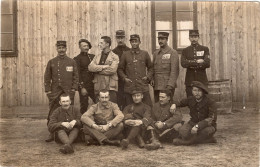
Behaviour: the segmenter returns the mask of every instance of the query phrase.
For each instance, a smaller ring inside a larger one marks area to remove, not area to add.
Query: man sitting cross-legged
[[[142,130],[148,126],[152,121],[151,116],[151,107],[146,104],[142,102],[143,96],[143,92],[139,90],[135,90],[132,92],[132,96],[134,103],[127,106],[125,108],[123,112],[125,117],[124,121],[126,134],[126,138],[121,141],[121,143],[122,149],[126,149],[128,146],[130,141],[134,139],[136,139],[138,143],[140,148],[144,148],[145,144],[142,137]]]
[[[178,110],[172,111],[174,110],[170,110],[171,105],[170,101],[171,97],[171,91],[169,90],[161,90],[159,93],[159,102],[155,103],[152,110],[152,115],[153,123],[147,128],[147,132],[149,132],[148,137],[150,134],[150,144],[146,144],[145,147],[146,149],[151,150],[157,149],[161,147],[162,147],[160,142],[172,142],[173,138],[176,138],[178,135],[178,130],[181,125],[182,119],[182,115],[180,111]]]
[[[123,129],[123,125],[122,121],[124,117],[123,113],[119,109],[118,105],[108,100],[110,99],[109,92],[108,90],[101,90],[99,93],[99,101],[98,103],[93,105],[82,115],[81,120],[84,124],[83,125],[83,131],[85,135],[85,141],[87,145],[94,144],[96,140],[97,141],[99,145],[107,144],[108,145],[120,146],[120,141],[118,140],[112,140],[114,139],[120,134]]]
[[[60,142],[64,144],[64,146],[59,151],[65,154],[69,154],[74,152],[73,148],[71,145],[77,137],[80,129],[82,125],[81,124],[80,119],[81,115],[80,111],[74,108],[74,106],[70,105],[71,103],[70,97],[69,95],[64,93],[60,97],[60,102],[59,102],[61,106],[54,110],[54,111],[50,117],[50,122],[49,120],[48,128],[51,133],[54,133],[54,139],[56,142]]]

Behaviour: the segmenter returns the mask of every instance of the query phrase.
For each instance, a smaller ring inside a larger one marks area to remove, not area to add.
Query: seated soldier
[[[84,124],[83,125],[83,131],[85,135],[85,141],[87,145],[95,144],[97,141],[99,145],[103,145],[104,144],[109,145],[120,146],[120,141],[118,140],[112,140],[114,139],[120,134],[123,129],[123,125],[122,121],[124,117],[123,113],[119,109],[118,105],[108,100],[110,99],[109,92],[108,90],[101,90],[99,93],[99,101],[98,103],[93,105],[82,115],[81,120]]]
[[[121,141],[121,145],[122,149],[126,149],[128,146],[130,141],[132,141],[136,139],[138,143],[140,148],[143,148],[145,144],[142,137],[142,131],[143,127],[146,128],[152,122],[151,115],[151,107],[146,104],[142,102],[143,96],[143,92],[138,90],[134,90],[132,93],[132,97],[134,103],[127,106],[125,108],[123,111],[125,117],[124,120],[126,134],[126,138]]]
[[[215,102],[205,95],[209,93],[208,92],[207,87],[200,82],[198,81],[193,81],[191,87],[192,85],[192,94],[194,95],[182,100],[178,103],[175,104],[177,105],[172,105],[171,109],[176,109],[176,106],[181,107],[188,106],[190,110],[190,114],[191,118],[189,122],[185,123],[179,130],[180,137],[173,140],[173,144],[176,145],[189,145],[203,143],[215,143],[216,141],[214,137],[213,136],[216,131],[216,124],[217,116]]]
[[[171,91],[169,90],[161,90],[159,93],[159,102],[155,103],[152,110],[152,116],[153,122],[147,129],[149,133],[150,131],[150,144],[146,144],[145,147],[146,149],[151,150],[157,149],[161,147],[162,147],[160,142],[172,142],[173,138],[176,138],[178,135],[178,130],[181,125],[182,119],[182,115],[180,111],[176,111],[172,112],[174,110],[170,110],[171,105],[170,100],[171,102]]]
[[[80,111],[74,108],[74,106],[70,105],[71,103],[70,97],[69,95],[64,93],[60,96],[60,100],[59,102],[61,106],[54,110],[53,114],[50,116],[50,120],[48,126],[49,131],[54,134],[54,139],[56,142],[60,142],[64,144],[63,148],[60,149],[60,152],[65,154],[69,154],[74,152],[72,145],[71,145],[77,137],[80,129],[81,128],[81,124],[80,119],[81,115]]]

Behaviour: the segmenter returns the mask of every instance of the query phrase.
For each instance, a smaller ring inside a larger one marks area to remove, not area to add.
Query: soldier
[[[74,152],[72,145],[71,145],[75,140],[78,136],[80,129],[82,125],[80,120],[81,116],[80,112],[73,106],[70,106],[71,102],[70,98],[68,94],[63,93],[60,97],[60,101],[61,107],[58,107],[53,113],[50,117],[50,120],[48,126],[50,132],[55,134],[54,137],[56,142],[59,143],[63,143],[64,145],[60,150],[60,152],[65,154],[69,154]]]
[[[125,51],[122,56],[119,64],[118,71],[120,77],[125,81],[124,90],[126,98],[126,104],[128,105],[133,103],[132,95],[131,94],[134,90],[138,89],[143,91],[143,102],[149,105],[150,106],[152,106],[152,104],[149,92],[149,88],[148,83],[151,81],[152,77],[153,69],[153,65],[151,61],[151,59],[147,51],[141,50],[139,47],[140,43],[141,43],[139,35],[135,34],[134,34],[130,36],[130,43],[132,47],[129,51]]]
[[[176,84],[179,73],[179,59],[177,51],[168,46],[168,39],[169,33],[165,32],[158,32],[158,42],[160,46],[160,49],[156,50],[153,55],[154,73],[153,77],[154,79],[154,84],[152,81],[150,85],[154,86],[154,94],[155,102],[159,102],[159,94],[160,90],[163,90],[168,89],[171,91],[172,95],[171,100],[172,100],[177,84]]]
[[[191,43],[191,46],[189,46],[182,51],[181,62],[181,64],[183,68],[187,68],[185,80],[186,90],[187,97],[192,95],[192,89],[191,85],[192,81],[199,81],[206,85],[208,84],[208,81],[206,73],[206,68],[209,68],[210,66],[209,51],[208,47],[200,45],[198,42],[199,38],[199,31],[197,30],[190,30],[189,33],[189,39]]]
[[[215,143],[216,141],[214,137],[213,136],[217,129],[216,128],[217,112],[216,105],[214,101],[206,96],[208,93],[207,87],[202,83],[198,81],[193,81],[191,85],[192,87],[192,92],[193,96],[189,96],[188,98],[182,100],[171,106],[171,109],[174,110],[178,107],[183,107],[188,106],[190,110],[190,115],[191,117],[189,121],[179,128],[179,130],[180,138],[177,138],[173,140],[173,144],[176,145],[188,145],[202,143]]]
[[[111,44],[111,38],[107,36],[102,36],[99,43],[99,46],[102,51],[101,54],[95,56],[93,60],[89,65],[88,67],[89,71],[94,72],[94,81],[93,79],[94,84],[94,88],[96,99],[96,103],[98,100],[98,95],[100,90],[105,89],[109,90],[110,97],[110,101],[117,103],[118,80],[117,70],[119,61],[119,60],[118,56],[112,52],[111,52],[110,48]]]
[[[81,120],[84,124],[83,127],[83,131],[85,135],[85,141],[87,145],[94,144],[96,140],[100,145],[101,145],[105,144],[110,145],[120,146],[120,141],[118,140],[114,140],[121,132],[123,129],[123,125],[122,121],[124,117],[123,113],[120,110],[116,104],[108,100],[110,99],[109,92],[108,90],[101,90],[99,94],[99,101],[98,103],[93,105],[89,108],[87,112],[82,115]]]
[[[48,61],[48,63],[45,71],[44,78],[45,91],[49,100],[49,113],[47,119],[47,125],[48,125],[50,117],[53,111],[60,106],[59,102],[59,98],[61,94],[65,93],[69,94],[71,101],[72,106],[74,102],[75,91],[77,90],[78,86],[79,79],[78,74],[77,65],[75,61],[67,56],[66,53],[67,49],[66,45],[66,41],[57,41],[56,47],[57,49],[58,55],[54,58]],[[48,142],[53,141],[53,134],[50,134],[49,138],[44,141]]]
[[[90,97],[95,104],[94,84],[93,81],[94,77],[94,73],[93,73],[88,70],[88,66],[93,59],[95,55],[91,54],[88,53],[89,49],[93,48],[92,47],[91,43],[88,40],[84,39],[80,39],[79,42],[79,47],[81,51],[81,53],[73,59],[76,61],[78,69],[79,77],[79,87],[80,107],[80,111],[82,114],[87,111],[88,107],[88,97]]]
[[[119,56],[119,62],[120,60],[122,55],[124,51],[126,51],[130,50],[130,48],[126,46],[125,41],[125,31],[123,30],[117,30],[116,33],[117,47],[112,50],[113,52]],[[118,88],[117,99],[117,103],[120,109],[123,110],[126,105],[124,91],[124,82],[119,76],[118,83]]]

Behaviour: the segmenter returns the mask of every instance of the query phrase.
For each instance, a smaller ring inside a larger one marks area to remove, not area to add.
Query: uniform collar
[[[109,109],[112,104],[109,100],[108,103],[106,106],[103,106],[99,101],[98,104],[100,109]]]
[[[63,59],[67,57],[66,53],[64,56],[62,56],[58,55],[58,58]]]
[[[89,54],[85,52],[81,52],[80,54],[84,56],[87,56]]]
[[[195,47],[197,47],[201,44],[197,43],[196,45],[191,45],[193,44],[189,45],[194,48]]]
[[[165,53],[169,51],[170,49],[170,48],[167,44],[164,48],[160,48],[159,52]]]
[[[196,106],[199,108],[200,108],[205,105],[208,101],[208,99],[206,95],[203,95],[203,97],[201,101],[199,102],[198,103],[193,95],[192,99],[192,103],[191,101],[192,106],[198,105]]]
[[[133,53],[139,54],[140,52],[140,48],[136,49],[132,49],[131,47],[131,53],[135,54]]]

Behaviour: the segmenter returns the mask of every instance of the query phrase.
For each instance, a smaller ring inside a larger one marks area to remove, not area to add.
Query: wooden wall
[[[246,101],[260,102],[260,27],[260,2],[198,2],[198,25],[201,35],[201,42],[205,45],[209,47],[211,54],[211,68],[207,71],[209,80],[232,79],[232,87],[233,101],[243,101],[243,95]]]
[[[1,97],[1,106],[28,106],[48,103],[44,90],[43,81],[43,75],[48,60],[56,56],[55,44],[57,40],[66,40],[68,44],[68,55],[72,58],[79,53],[78,44],[78,40],[82,38],[86,38],[91,41],[93,47],[90,52],[96,54],[100,51],[97,46],[99,38],[104,35],[111,36],[113,41],[112,48],[116,47],[115,36],[115,31],[119,29],[125,29],[127,36],[127,45],[129,45],[129,35],[135,33],[140,34],[142,43],[140,47],[152,54],[151,45],[151,1],[145,1],[74,1],[28,1],[18,0],[18,57],[3,57],[1,60],[2,68],[2,77],[3,81],[0,88]],[[259,31],[259,4],[255,3],[237,2],[198,2],[198,26],[201,33],[201,43],[210,47],[211,55],[211,67],[208,71],[208,75],[211,80],[231,78],[233,82],[233,101],[241,101],[244,94],[247,101],[259,101],[260,84]],[[178,83],[179,86],[176,92],[176,98],[185,97],[184,82],[185,69],[180,67],[181,71]]]

